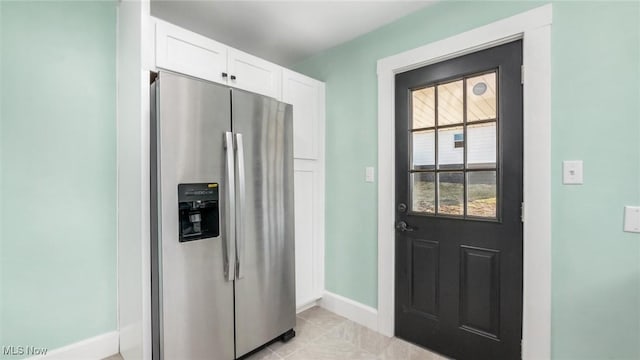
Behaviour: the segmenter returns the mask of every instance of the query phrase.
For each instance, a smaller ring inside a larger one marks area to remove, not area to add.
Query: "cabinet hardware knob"
[[[221,72],[223,73],[221,74],[223,78],[225,78],[229,75],[225,72]]]
[[[230,76],[231,80],[236,80],[236,76],[234,75],[232,75]]]

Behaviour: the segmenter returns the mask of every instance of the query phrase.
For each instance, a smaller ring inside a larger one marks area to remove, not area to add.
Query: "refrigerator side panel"
[[[158,131],[158,215],[160,220],[158,231],[159,287],[160,359],[204,359],[225,360],[234,359],[233,282],[225,278],[227,231],[225,224],[225,195],[227,190],[224,136],[230,129],[230,93],[229,88],[162,71],[159,76],[157,125]]]
[[[233,128],[236,139],[236,210],[236,241],[237,265],[235,289],[236,339],[236,356],[240,357],[293,328],[295,324],[294,227],[292,107],[273,99],[234,89],[232,98]]]

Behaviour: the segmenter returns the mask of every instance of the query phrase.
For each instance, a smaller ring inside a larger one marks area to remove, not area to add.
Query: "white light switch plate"
[[[573,160],[571,161],[563,161],[563,184],[583,184],[583,160]]]
[[[375,175],[374,171],[374,167],[366,167],[365,170],[365,181],[368,182],[374,182]]]
[[[624,225],[624,231],[629,232],[636,232],[640,233],[640,207],[636,206],[625,206]]]

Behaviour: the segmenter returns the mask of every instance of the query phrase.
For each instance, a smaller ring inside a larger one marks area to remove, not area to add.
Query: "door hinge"
[[[525,70],[524,65],[521,65],[521,84],[524,84],[524,80]]]
[[[521,222],[524,222],[524,202],[521,202]]]

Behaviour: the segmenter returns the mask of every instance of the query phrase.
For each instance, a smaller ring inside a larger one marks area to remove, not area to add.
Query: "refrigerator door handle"
[[[242,134],[236,134],[236,160],[238,180],[238,200],[236,206],[237,211],[236,222],[236,274],[237,278],[240,279],[244,277],[244,265],[245,243],[245,232],[244,228],[246,197],[245,165],[243,139]]]
[[[226,207],[225,211],[226,217],[224,242],[225,254],[224,264],[225,279],[228,281],[233,281],[235,277],[234,271],[235,269],[235,258],[233,255],[233,250],[236,238],[236,227],[235,215],[236,211],[235,204],[235,174],[233,133],[229,132],[225,132],[225,149],[227,180],[226,193]]]

